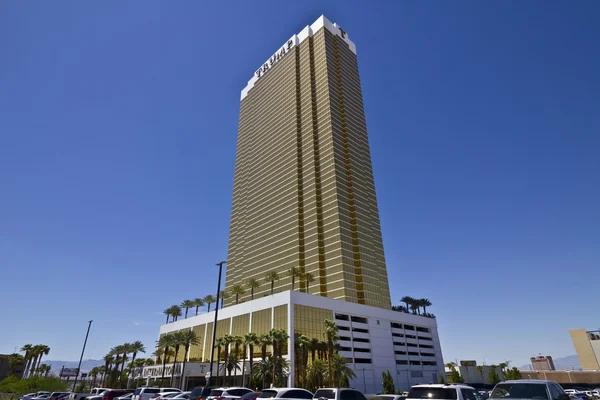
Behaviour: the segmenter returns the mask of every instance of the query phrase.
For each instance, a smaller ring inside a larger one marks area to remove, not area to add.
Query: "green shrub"
[[[12,376],[0,381],[0,393],[14,393],[20,395],[38,391],[48,391],[52,392],[57,391],[65,391],[67,387],[67,383],[55,377],[45,377],[35,376],[24,379],[20,379]]]

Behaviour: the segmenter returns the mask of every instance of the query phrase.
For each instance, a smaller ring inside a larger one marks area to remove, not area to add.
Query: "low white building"
[[[397,389],[407,390],[412,385],[420,383],[437,383],[440,374],[445,371],[435,319],[312,295],[295,291],[286,291],[228,307],[219,310],[216,337],[221,337],[226,334],[241,336],[251,331],[259,335],[266,333],[273,328],[286,330],[290,336],[283,356],[289,361],[288,386],[294,386],[294,333],[325,341],[324,319],[332,319],[339,328],[338,353],[349,360],[349,366],[357,373],[350,385],[368,394],[382,391],[382,373],[390,370]],[[205,377],[209,369],[209,364],[214,316],[214,311],[163,325],[160,329],[160,335],[186,329],[193,329],[201,339],[200,345],[190,348],[185,372],[186,388],[205,384]],[[132,376],[146,379],[149,385],[153,379],[162,377],[162,364],[145,368]],[[260,346],[255,346],[254,359],[260,358]],[[172,375],[172,364],[167,364],[166,378]],[[241,371],[235,371],[238,378],[237,384],[242,384]],[[181,372],[181,362],[174,371],[177,378]],[[216,357],[211,375],[217,376]],[[244,371],[248,372],[247,362]],[[181,354],[177,361],[183,360]]]

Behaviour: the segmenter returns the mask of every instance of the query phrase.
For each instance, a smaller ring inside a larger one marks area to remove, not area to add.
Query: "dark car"
[[[204,400],[209,395],[212,390],[212,388],[208,387],[202,387],[198,386],[200,387],[195,387],[191,392],[190,396],[190,400]]]
[[[66,396],[70,394],[70,392],[52,392],[48,398],[48,400],[55,400],[58,398]]]
[[[106,392],[103,396],[103,400],[112,400],[116,398],[117,397],[122,396],[126,394],[134,392],[133,391],[133,389],[129,390],[130,389],[111,389]]]
[[[261,392],[250,392],[239,398],[242,400],[255,400],[263,393]]]

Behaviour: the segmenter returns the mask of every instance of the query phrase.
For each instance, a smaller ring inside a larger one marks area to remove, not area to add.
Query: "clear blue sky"
[[[560,356],[575,354],[567,331],[572,328],[598,328],[598,273],[600,233],[600,103],[599,2],[526,1],[399,2],[305,1],[299,2],[264,1],[232,2],[177,1],[81,2],[0,2],[0,298],[1,309],[0,354],[26,343],[46,343],[52,348],[50,359],[77,359],[88,319],[95,319],[86,356],[100,359],[112,345],[140,339],[152,348],[166,306],[215,291],[215,263],[226,258],[240,92],[257,67],[291,36],[322,14],[343,26],[357,46],[391,289],[395,304],[404,295],[430,298],[438,321],[445,359],[510,360],[519,366],[538,353]]]

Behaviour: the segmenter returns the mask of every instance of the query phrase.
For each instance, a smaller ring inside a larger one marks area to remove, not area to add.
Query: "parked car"
[[[491,399],[501,398],[504,399],[524,399],[547,400],[570,400],[569,396],[559,384],[553,381],[543,380],[511,380],[499,383],[494,388],[492,392]]]
[[[116,397],[115,400],[131,400],[131,399],[133,395],[133,391],[130,391],[132,392]]]
[[[193,388],[190,395],[190,400],[205,400],[209,395],[212,389],[213,388],[203,386],[199,386]]]
[[[250,389],[242,387],[222,387],[213,389],[207,397],[206,400],[225,400],[238,399],[244,395],[253,391]]]
[[[51,393],[46,393],[42,394],[32,398],[31,400],[45,400],[49,398],[50,394]]]
[[[171,397],[172,400],[189,400],[190,398],[191,391],[185,391],[187,392],[182,392],[175,395],[176,396]]]
[[[342,396],[344,400],[366,400],[366,397],[359,391],[354,389],[346,388],[323,388],[318,390],[313,394],[313,399],[318,400],[342,400]]]
[[[400,395],[384,394],[380,394],[382,395],[377,395],[370,398],[369,400],[402,400],[406,399],[406,396]]]
[[[71,393],[69,392],[52,392],[48,398],[48,400],[55,400],[62,397],[67,396]]]
[[[422,385],[418,385],[412,386],[407,397],[407,400],[419,399],[440,400],[482,400],[482,398],[476,390],[471,386],[460,384],[426,384]]]
[[[181,394],[181,392],[167,392],[163,393],[160,393],[155,395],[151,397],[151,400],[168,400],[176,396],[177,395]]]
[[[107,391],[103,392],[102,396],[102,400],[113,400],[118,397],[133,393],[133,390],[129,389],[112,389]],[[90,400],[89,396],[86,400]]]
[[[161,395],[165,393],[180,392],[182,390],[175,388],[168,388],[162,387],[164,388],[154,387],[141,387],[136,389],[133,393],[132,400],[150,400],[154,396],[158,394]]]
[[[309,399],[309,400],[313,398],[313,393],[307,390],[299,388],[267,388],[269,389],[264,389],[258,397],[258,399],[265,399],[269,398],[278,399]]]
[[[250,392],[239,398],[242,400],[256,400],[257,398],[262,392]]]

